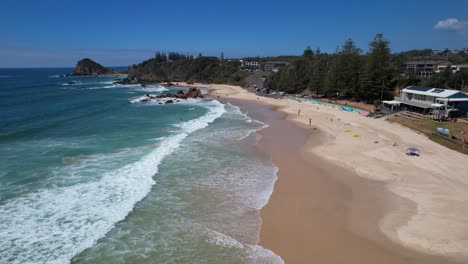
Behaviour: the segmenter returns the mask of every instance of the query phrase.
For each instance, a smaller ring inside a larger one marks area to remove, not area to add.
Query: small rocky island
[[[113,71],[109,69],[104,67],[100,64],[88,58],[86,58],[79,61],[78,62],[75,67],[72,74],[74,76],[96,76],[100,75],[113,74]]]
[[[179,102],[182,100],[186,100],[192,98],[204,98],[203,94],[199,88],[198,88],[193,87],[189,89],[187,93],[181,90],[174,94],[167,93],[169,94],[153,95],[147,94],[144,96],[138,99],[137,102],[156,102],[160,104],[169,104]]]

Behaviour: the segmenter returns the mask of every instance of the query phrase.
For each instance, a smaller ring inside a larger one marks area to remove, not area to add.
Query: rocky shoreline
[[[203,94],[199,88],[191,87],[186,94],[183,90],[179,90],[177,93],[173,94],[170,93],[158,95],[153,95],[147,94],[141,98],[136,100],[135,102],[156,102],[160,104],[170,104],[180,102],[183,100],[200,98],[204,98]]]

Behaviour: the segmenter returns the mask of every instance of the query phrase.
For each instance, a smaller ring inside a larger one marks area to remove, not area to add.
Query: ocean
[[[114,84],[115,77],[58,77],[71,72],[71,68],[55,69],[0,69],[0,263],[259,263],[283,263],[280,257],[258,245],[261,222],[259,211],[267,202],[272,192],[277,170],[269,158],[254,146],[260,137],[254,132],[266,126],[241,112],[238,107],[211,99],[192,99],[181,103],[161,105],[154,102],[140,103],[136,99],[148,94],[157,94],[178,91],[178,87],[126,85]]]

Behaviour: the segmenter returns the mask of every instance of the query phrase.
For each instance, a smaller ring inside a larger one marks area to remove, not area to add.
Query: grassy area
[[[468,133],[468,123],[461,123],[439,122],[435,121],[431,119],[419,120],[410,120],[406,118],[398,116],[395,116],[387,119],[388,121],[398,123],[423,133],[425,134],[432,140],[451,149],[455,150],[468,155],[468,145],[464,149],[462,144],[451,140],[447,137],[442,135],[437,134],[436,128],[440,127],[448,129],[452,135],[460,139],[468,138],[468,134],[463,134],[460,132]]]

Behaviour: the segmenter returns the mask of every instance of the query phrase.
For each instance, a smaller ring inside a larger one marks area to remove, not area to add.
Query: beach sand
[[[288,263],[468,263],[468,157],[462,154],[446,148],[407,128],[384,120],[364,117],[358,114],[296,101],[256,97],[237,86],[195,84],[195,86],[209,88],[212,96],[238,104],[253,117],[267,123],[270,127],[259,132],[263,136],[258,146],[272,156],[273,162],[279,167],[278,180],[269,202],[262,210],[262,227],[260,244],[278,254]],[[418,147],[422,153],[421,157],[409,157],[404,154],[407,147]],[[259,105],[274,106],[276,111],[258,110]],[[359,133],[363,137],[353,137],[352,133]],[[300,108],[301,116],[296,115]],[[310,117],[313,123],[309,128]],[[290,121],[285,121],[283,115]]]

